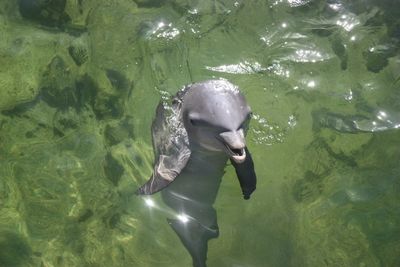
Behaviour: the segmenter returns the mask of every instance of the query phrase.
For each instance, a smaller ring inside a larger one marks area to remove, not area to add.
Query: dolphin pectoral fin
[[[137,188],[136,194],[139,195],[150,195],[155,193],[161,190],[170,184],[173,181],[169,181],[162,178],[157,175],[152,175],[152,177],[143,185],[138,189]]]
[[[167,219],[168,223],[178,236],[182,243],[190,254],[192,258],[193,262],[193,267],[206,267],[207,254],[208,246],[208,240],[212,238],[216,238],[218,235],[218,229],[208,229],[196,221],[192,220],[186,222],[182,222],[178,220],[171,219]]]
[[[169,185],[179,175],[181,171],[186,165],[190,155],[190,150],[182,150],[184,151],[177,155],[168,156],[164,155],[160,155],[156,164],[155,163],[153,174],[149,180],[135,192],[138,195],[148,195],[153,194],[161,190]]]
[[[236,173],[241,187],[244,199],[249,199],[251,194],[255,191],[256,187],[256,184],[257,180],[254,168],[254,164],[250,153],[246,147],[245,149],[246,153],[246,157],[245,161],[241,163],[237,163],[233,160],[232,159],[230,160],[232,164],[235,168]]]

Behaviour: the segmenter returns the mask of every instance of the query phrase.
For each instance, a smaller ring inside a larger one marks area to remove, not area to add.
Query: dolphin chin
[[[239,164],[244,162],[246,160],[246,156],[244,148],[243,150],[243,155],[235,155],[230,157],[233,161]]]

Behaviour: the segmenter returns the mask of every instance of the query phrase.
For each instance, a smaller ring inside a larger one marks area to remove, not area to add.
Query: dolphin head
[[[245,161],[246,157],[245,146],[246,148],[245,134],[247,130],[247,126],[250,119],[251,111],[244,97],[240,92],[237,87],[225,80],[213,80],[191,85],[191,88],[183,98],[183,104],[182,108],[184,125],[188,133],[189,142],[211,151],[220,151],[225,152],[235,163],[241,163]]]

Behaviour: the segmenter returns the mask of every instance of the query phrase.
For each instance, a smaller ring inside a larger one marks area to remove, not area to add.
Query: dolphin
[[[148,181],[136,191],[138,195],[149,195],[161,191],[163,201],[178,214],[177,218],[168,218],[168,222],[192,257],[194,267],[206,267],[207,245],[209,239],[218,237],[219,231],[216,212],[213,207],[228,158],[234,167],[241,187],[244,199],[249,199],[256,187],[256,176],[252,158],[245,141],[245,136],[251,116],[251,110],[244,97],[237,87],[224,79],[202,81],[186,86],[173,97],[171,103],[160,102],[157,108],[156,115],[152,125],[153,148],[155,153],[155,161],[153,173]]]

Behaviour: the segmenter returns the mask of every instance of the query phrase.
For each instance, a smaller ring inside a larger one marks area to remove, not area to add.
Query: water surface
[[[124,0],[120,1],[22,1],[2,0],[0,7],[0,266],[190,266],[191,258],[164,219],[169,213],[157,194],[153,197],[154,207],[132,193],[151,175],[153,160],[150,129],[156,106],[160,99],[169,97],[186,84],[212,78],[225,78],[241,87],[254,113],[247,140],[254,159],[259,180],[257,190],[249,201],[243,200],[232,166],[227,166],[216,204],[221,236],[209,243],[208,266],[276,267],[299,266],[400,266],[400,182],[399,171],[400,149],[400,4],[393,0],[324,0],[231,1],[225,0],[187,1]]]

